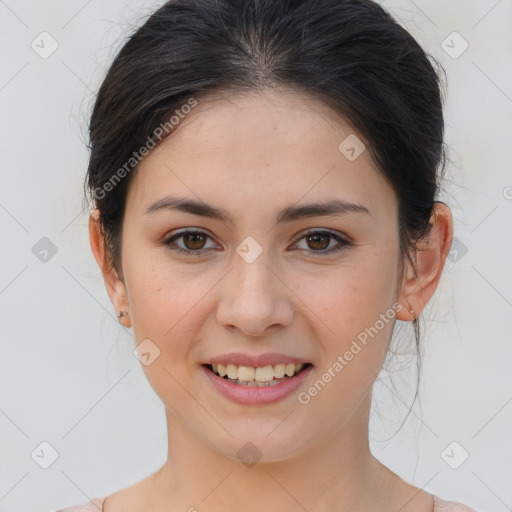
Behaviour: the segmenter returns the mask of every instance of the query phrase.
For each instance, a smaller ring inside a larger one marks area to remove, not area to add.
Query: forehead
[[[175,132],[149,153],[141,162],[129,190],[129,201],[136,204],[139,210],[168,193],[198,198],[226,207],[230,202],[236,210],[246,205],[260,204],[264,208],[293,201],[322,199],[326,194],[338,194],[340,198],[356,202],[364,202],[377,209],[387,209],[394,214],[394,192],[375,165],[368,150],[364,149],[356,159],[349,159],[343,151],[345,141],[357,141],[355,131],[346,120],[320,101],[295,91],[277,91],[267,90],[247,93],[229,94],[198,101],[198,105],[181,121]]]

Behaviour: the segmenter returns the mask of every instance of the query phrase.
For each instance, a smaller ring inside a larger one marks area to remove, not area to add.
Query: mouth
[[[283,363],[258,367],[240,366],[233,364],[212,363],[201,365],[212,373],[231,383],[246,387],[270,387],[278,385],[297,376],[313,365],[310,363]]]

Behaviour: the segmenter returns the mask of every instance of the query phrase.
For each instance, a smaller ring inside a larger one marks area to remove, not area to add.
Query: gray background
[[[29,0],[0,0],[0,34],[2,58],[0,85],[1,133],[0,229],[2,238],[0,270],[0,511],[43,512],[81,503],[140,481],[166,461],[166,433],[163,406],[150,387],[134,354],[130,332],[118,324],[89,246],[86,212],[82,210],[82,186],[87,163],[86,124],[93,97],[111,60],[126,34],[161,2],[98,0],[41,1]],[[371,422],[371,444],[374,455],[405,479],[446,499],[461,501],[479,511],[512,511],[512,378],[509,365],[512,360],[512,176],[509,154],[512,138],[512,1],[476,0],[415,1],[382,1],[449,73],[446,115],[450,161],[443,199],[453,210],[456,239],[440,285],[424,315],[426,328],[420,398],[401,431],[393,437],[407,413],[415,383],[415,358],[402,357],[403,371],[395,376],[393,386],[384,372],[375,385],[375,407]],[[410,324],[401,324],[404,350],[410,345]],[[46,470],[51,450],[40,443],[48,442],[59,456]],[[51,49],[52,40],[42,32],[48,32],[59,47],[45,59],[40,53]]]

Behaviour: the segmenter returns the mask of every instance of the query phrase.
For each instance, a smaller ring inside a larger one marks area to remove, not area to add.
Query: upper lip
[[[295,364],[306,364],[310,362],[306,359],[290,355],[279,353],[265,353],[257,355],[252,355],[244,353],[229,353],[210,358],[205,364],[233,364],[238,366],[255,367],[261,367],[283,363],[284,364],[294,363]]]

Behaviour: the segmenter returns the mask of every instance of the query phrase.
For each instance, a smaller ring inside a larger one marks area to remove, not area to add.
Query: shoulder
[[[447,501],[435,495],[432,495],[434,502],[434,512],[476,512],[475,510],[459,502],[453,501]],[[107,496],[92,499],[88,503],[74,506],[58,510],[57,512],[103,512],[103,504]]]
[[[103,497],[99,497],[95,498],[84,504],[73,506],[66,508],[57,510],[56,512],[103,512],[103,503],[107,497],[105,496]]]
[[[446,501],[434,495],[432,495],[434,502],[434,512],[476,512],[475,510],[459,502],[453,501]]]

